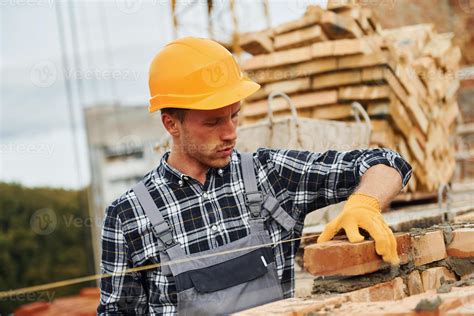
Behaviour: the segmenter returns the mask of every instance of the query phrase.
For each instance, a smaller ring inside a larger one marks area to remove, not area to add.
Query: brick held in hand
[[[387,265],[375,251],[375,243],[371,240],[366,240],[359,243],[351,243],[348,241],[333,240],[326,242],[305,247],[304,256],[304,267],[310,273],[317,276],[352,276],[361,275],[374,272]],[[409,234],[396,234],[397,244],[397,251],[401,260],[401,264],[405,264],[409,262],[411,246],[411,239]]]

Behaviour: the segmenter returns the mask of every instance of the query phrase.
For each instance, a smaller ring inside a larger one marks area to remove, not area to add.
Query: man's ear
[[[168,132],[173,136],[178,136],[180,133],[180,123],[178,119],[167,113],[163,113],[162,115],[161,113],[161,118],[163,125]]]

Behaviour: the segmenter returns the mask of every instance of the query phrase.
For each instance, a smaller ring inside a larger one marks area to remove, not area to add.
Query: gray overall
[[[176,282],[178,305],[177,310],[179,315],[224,315],[267,303],[283,298],[282,288],[277,273],[271,240],[268,232],[264,228],[264,218],[261,213],[262,208],[287,230],[291,230],[295,224],[295,220],[282,209],[275,198],[268,195],[264,197],[258,190],[254,171],[252,153],[241,153],[243,178],[246,195],[246,204],[250,211],[249,223],[250,227],[250,234],[245,237],[217,248],[193,254],[186,255],[183,248],[173,238],[172,231],[160,213],[143,182],[139,182],[133,189],[146,214],[149,218],[153,226],[154,232],[160,242],[160,249],[161,267],[164,274],[172,273]]]

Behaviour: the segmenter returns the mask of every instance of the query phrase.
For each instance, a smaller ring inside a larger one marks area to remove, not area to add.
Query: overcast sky
[[[0,180],[18,182],[30,186],[46,185],[55,187],[76,188],[90,182],[85,132],[83,128],[82,107],[100,103],[110,103],[116,100],[125,105],[142,105],[146,111],[148,99],[147,71],[150,61],[163,45],[172,39],[171,18],[169,0],[141,0],[73,1],[69,2],[49,0],[0,0],[1,24],[0,46],[1,50],[0,73]],[[207,37],[206,0],[176,0],[181,24],[178,36],[191,36]],[[307,0],[270,0],[270,15],[273,26],[300,17],[308,4],[325,5],[325,1]],[[236,6],[240,31],[260,30],[266,26],[261,2],[253,0],[236,0]],[[215,33],[222,40],[227,40],[232,30],[228,1],[214,0],[215,13],[214,17]],[[70,79],[79,145],[79,174],[76,167],[71,122],[67,102],[64,75]],[[57,12],[62,16],[68,67],[63,68]],[[76,20],[79,49],[75,51],[72,40],[71,17]],[[78,81],[82,82],[85,100],[81,103],[77,93]],[[70,65],[74,58],[80,62],[80,70]]]

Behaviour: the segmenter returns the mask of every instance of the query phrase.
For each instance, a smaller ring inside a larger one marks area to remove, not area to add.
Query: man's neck
[[[206,174],[209,168],[208,166],[205,166],[188,155],[184,153],[175,147],[173,147],[168,157],[167,162],[168,164],[182,173],[192,177],[193,178],[204,184],[206,178]]]

